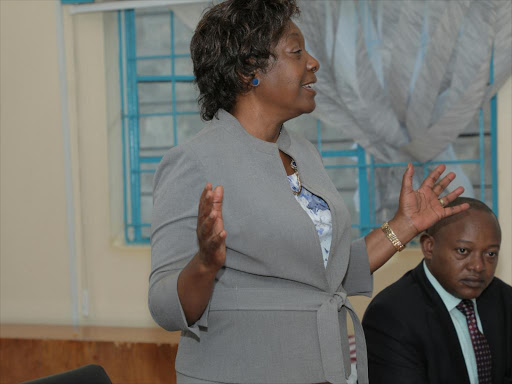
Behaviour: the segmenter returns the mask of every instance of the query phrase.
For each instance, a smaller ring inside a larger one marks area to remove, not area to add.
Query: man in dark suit
[[[490,383],[499,384],[512,382],[512,287],[494,276],[501,240],[501,231],[497,218],[487,206],[478,200],[458,197],[452,204],[470,203],[470,209],[439,222],[424,233],[420,239],[424,260],[414,269],[376,296],[370,304],[364,316],[363,321],[368,351],[370,384],[397,384],[404,383],[424,384]]]

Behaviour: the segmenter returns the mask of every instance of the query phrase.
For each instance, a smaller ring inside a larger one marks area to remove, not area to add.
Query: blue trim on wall
[[[129,115],[128,124],[129,157],[130,161],[129,167],[131,219],[132,224],[141,224],[141,197],[139,152],[140,146],[139,120],[138,116],[139,110],[138,90],[137,81],[136,48],[136,36],[135,13],[132,9],[124,12],[125,20],[126,67],[127,96],[128,112]],[[133,242],[138,243],[143,240],[141,226],[137,225],[133,227]]]
[[[126,143],[126,133],[125,110],[124,70],[123,62],[124,58],[123,49],[123,25],[122,12],[118,10],[118,30],[119,62],[119,73],[120,89],[121,111],[121,124],[122,146],[122,158],[123,180],[123,212],[124,234],[125,241],[127,242],[129,237],[128,228],[128,210],[127,206],[128,202],[127,193],[127,165],[126,154],[127,150]]]
[[[360,231],[361,236],[365,236],[371,231],[370,224],[370,217],[369,190],[369,184],[368,180],[367,171],[368,165],[366,161],[366,152],[361,146],[357,145],[358,173],[359,196],[360,208],[359,206],[360,218]]]
[[[497,189],[498,181],[498,174],[497,170],[498,166],[497,154],[498,150],[497,139],[497,95],[495,94],[490,101],[490,119],[491,141],[491,161],[492,183],[493,187],[492,194],[492,208],[494,213],[498,218],[498,193]],[[489,79],[489,83],[492,84],[494,83],[494,43],[492,48],[490,68]]]
[[[485,153],[484,130],[484,113],[483,108],[480,108],[479,115],[479,133],[480,141],[479,145],[480,163],[480,200],[485,202]]]

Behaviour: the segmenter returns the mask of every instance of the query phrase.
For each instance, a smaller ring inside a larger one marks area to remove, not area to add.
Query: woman
[[[154,178],[154,212],[152,230],[152,272],[150,277],[149,306],[155,321],[167,330],[183,330],[176,362],[178,383],[345,383],[350,374],[346,318],[347,311],[354,321],[358,359],[357,371],[359,383],[367,383],[365,343],[360,324],[346,296],[372,293],[372,274],[409,240],[441,218],[463,210],[466,206],[443,208],[437,198],[456,175],[449,174],[436,184],[445,167],[439,166],[415,192],[412,188],[413,169],[410,165],[404,175],[399,211],[387,226],[351,243],[351,229],[349,213],[322,165],[321,157],[311,143],[286,129],[284,122],[315,109],[315,75],[320,65],[305,49],[304,37],[292,20],[299,12],[294,0],[228,0],[210,9],[200,21],[190,45],[203,119],[210,121],[209,125],[187,143],[171,149],[164,157]],[[442,198],[445,204],[464,191],[460,188]]]

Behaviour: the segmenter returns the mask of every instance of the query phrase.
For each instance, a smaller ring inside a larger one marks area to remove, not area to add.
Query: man
[[[497,264],[501,238],[501,231],[497,218],[485,204],[477,200],[459,197],[449,205],[468,203],[471,207],[466,211],[440,221],[424,233],[420,239],[424,260],[414,269],[405,274],[402,278],[378,294],[370,304],[363,319],[368,351],[370,384],[426,383],[431,384],[512,383],[512,287],[494,276]]]

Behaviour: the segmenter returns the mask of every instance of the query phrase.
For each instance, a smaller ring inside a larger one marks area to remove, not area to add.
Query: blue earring
[[[255,87],[259,85],[259,81],[260,82],[258,78],[253,78],[251,82],[254,87],[255,85]]]

